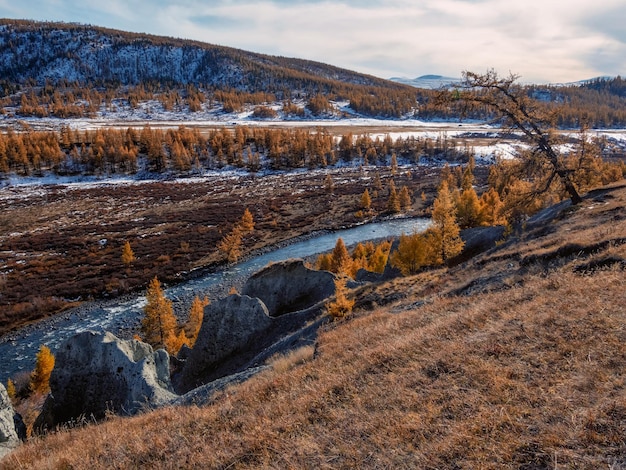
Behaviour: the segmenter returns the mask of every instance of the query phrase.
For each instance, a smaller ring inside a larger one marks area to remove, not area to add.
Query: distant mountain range
[[[461,78],[456,78],[439,75],[428,74],[413,79],[404,77],[393,77],[389,79],[395,82],[404,84],[423,89],[436,89],[460,82]],[[599,81],[608,81],[613,79],[616,77],[608,76],[593,77],[595,78],[581,80],[573,82],[561,83],[551,83],[550,86],[582,86],[592,84]]]
[[[460,81],[460,78],[455,78],[438,75],[423,75],[413,79],[402,77],[393,77],[389,80],[411,86],[418,88],[427,89],[437,89]]]

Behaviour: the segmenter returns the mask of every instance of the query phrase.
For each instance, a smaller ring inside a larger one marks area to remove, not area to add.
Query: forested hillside
[[[437,100],[437,90],[418,88],[309,60],[271,56],[193,41],[126,32],[87,25],[9,20],[0,20],[0,112],[6,116],[71,118],[96,116],[105,112],[110,115],[120,109],[120,100],[132,110],[151,100],[158,101],[164,111],[174,110],[191,114],[211,108],[228,113],[243,111],[246,107],[254,109],[254,119],[296,119],[323,116],[344,117],[331,102],[346,102],[351,114],[388,118],[453,119],[466,118],[487,120],[493,117],[483,109],[469,109],[458,107],[442,108]],[[541,100],[553,112],[555,125],[562,128],[626,126],[626,101],[624,79],[604,78],[566,86],[526,86],[530,95]]]
[[[318,95],[355,101],[355,108],[368,114],[399,116],[411,111],[416,104],[417,92],[410,87],[382,79],[311,61],[265,55],[192,41],[125,32],[84,25],[3,20],[0,24],[0,76],[3,97],[19,98],[20,115],[51,115],[67,117],[60,109],[69,107],[71,115],[91,114],[104,102],[131,88],[145,93],[144,99],[156,93],[176,91],[192,101],[206,98],[197,93],[199,88],[206,95],[219,90],[228,92],[247,103],[314,97]],[[214,96],[221,102],[232,101],[232,96]],[[12,101],[5,101],[4,106],[10,105]],[[190,102],[190,112],[195,109]]]

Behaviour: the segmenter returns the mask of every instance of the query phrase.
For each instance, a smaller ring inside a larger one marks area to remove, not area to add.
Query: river
[[[66,312],[50,320],[45,320],[0,337],[0,380],[5,384],[8,378],[21,371],[33,370],[35,355],[43,343],[54,351],[62,341],[75,334],[87,330],[110,331],[116,334],[134,329],[138,324],[143,313],[142,309],[145,304],[145,295],[135,296],[87,303]],[[419,232],[425,230],[430,223],[429,219],[418,218],[416,219],[393,219],[359,226],[309,238],[249,259],[223,270],[190,280],[165,289],[166,296],[176,302],[189,299],[196,295],[204,296],[214,286],[230,286],[237,280],[248,277],[271,262],[276,262],[292,258],[301,258],[331,250],[340,236],[348,246],[362,241],[399,236],[403,233]]]

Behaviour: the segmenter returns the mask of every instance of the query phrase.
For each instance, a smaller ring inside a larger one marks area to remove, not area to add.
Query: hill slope
[[[620,468],[626,465],[626,384],[623,372],[626,367],[626,237],[626,187],[623,183],[589,193],[582,204],[573,209],[564,204],[529,221],[526,229],[498,247],[461,265],[362,288],[355,295],[360,306],[351,319],[335,324],[319,336],[315,350],[276,362],[273,369],[216,395],[207,407],[168,408],[129,419],[113,418],[102,424],[58,433],[24,446],[0,462],[0,468],[191,468],[202,465],[212,468],[549,468]]]
[[[248,91],[280,91],[285,88],[304,91],[329,87],[334,82],[397,89],[404,87],[389,81],[312,61],[271,56],[193,41],[126,32],[91,26],[61,23],[44,23],[0,19],[0,76],[6,81],[14,83],[36,83],[42,86],[47,80],[53,83],[78,81],[84,84],[110,84],[133,85],[152,82],[185,85],[189,83]]]

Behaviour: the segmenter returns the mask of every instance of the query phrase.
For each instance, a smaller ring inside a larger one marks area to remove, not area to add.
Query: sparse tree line
[[[204,109],[221,108],[224,113],[242,112],[248,105],[254,108],[253,117],[260,119],[274,118],[278,113],[269,106],[275,103],[282,103],[282,111],[286,117],[303,117],[306,109],[313,116],[335,114],[331,100],[346,100],[353,111],[361,115],[394,118],[415,114],[424,119],[438,118],[453,119],[463,118],[489,120],[495,117],[490,107],[474,103],[459,103],[442,107],[434,90],[417,90],[413,92],[375,87],[359,87],[340,84],[324,87],[305,85],[303,91],[281,90],[273,91],[252,91],[193,84],[166,84],[148,81],[135,85],[90,87],[74,82],[61,81],[40,86],[15,84],[3,79],[0,83],[0,113],[26,117],[56,117],[61,118],[94,117],[98,111],[113,112],[124,106],[137,110],[142,104],[150,110],[149,102],[158,103],[164,111],[172,111],[196,113]],[[626,97],[623,78],[618,77],[613,79],[600,79],[586,84],[555,87],[533,85],[524,87],[525,94],[535,99],[548,111],[552,113],[555,126],[567,129],[582,127],[611,128],[626,126]],[[304,101],[302,106],[296,106],[292,100]]]
[[[326,93],[320,92],[314,87],[307,93],[294,93],[286,90],[279,93],[260,91],[253,92],[227,88],[222,89],[188,84],[170,87],[157,83],[148,82],[125,87],[86,87],[76,83],[62,82],[54,84],[48,83],[42,86],[19,86],[6,81],[0,81],[0,113],[24,117],[50,117],[65,118],[95,117],[99,111],[107,113],[126,107],[134,110],[143,105],[148,110],[157,111],[150,102],[158,103],[164,111],[171,111],[195,113],[207,109],[220,109],[225,113],[237,113],[245,110],[247,106],[254,107],[257,118],[272,118],[276,115],[260,115],[259,110],[282,101],[282,109],[286,116],[304,117],[306,108],[312,116],[331,115],[336,113],[331,100],[348,100],[353,111],[366,116],[389,117],[399,118],[413,112],[417,106],[417,92],[379,89],[375,87],[357,89],[338,87],[337,91]],[[292,101],[296,99],[303,102],[303,106],[295,106]]]
[[[442,134],[435,139],[410,137],[393,140],[388,136],[382,139],[348,133],[337,139],[323,129],[313,132],[297,129],[269,129],[238,126],[234,130],[226,129],[213,130],[204,136],[198,130],[184,127],[168,130],[154,129],[148,126],[138,130],[131,128],[125,130],[103,129],[92,131],[77,131],[65,126],[58,132],[25,131],[0,134],[0,173],[14,172],[23,175],[39,174],[45,170],[58,174],[99,174],[134,173],[142,168],[154,172],[191,172],[203,169],[217,169],[228,166],[257,171],[263,167],[274,169],[321,168],[335,164],[340,160],[346,162],[357,161],[365,165],[384,164],[401,157],[406,161],[416,162],[423,157],[435,157],[448,160],[466,160],[473,150],[465,144]]]
[[[603,128],[620,128],[626,126],[626,81],[619,76],[612,79],[600,79],[580,85],[555,86],[543,85],[537,85],[519,86],[520,96],[533,99],[546,115],[550,115],[551,125],[563,129],[577,129],[582,127]],[[499,116],[489,104],[459,100],[452,102],[448,101],[444,107],[436,93],[426,92],[419,104],[419,116],[425,119],[439,118],[450,119],[463,118],[483,120],[487,121],[497,119]]]

